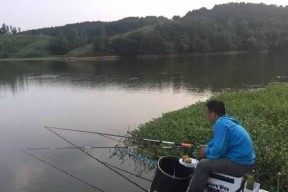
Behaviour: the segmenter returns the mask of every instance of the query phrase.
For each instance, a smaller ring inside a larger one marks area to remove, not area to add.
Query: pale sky
[[[163,16],[171,18],[175,15],[184,16],[189,11],[203,7],[212,8],[215,4],[219,4],[231,2],[245,2],[260,3],[281,5],[285,6],[288,5],[288,0],[244,0],[240,1],[228,0],[0,0],[0,24],[4,23],[18,27],[21,27],[23,30],[39,28],[64,25],[72,23],[88,21],[115,21],[126,17],[133,16],[145,17],[146,16]]]

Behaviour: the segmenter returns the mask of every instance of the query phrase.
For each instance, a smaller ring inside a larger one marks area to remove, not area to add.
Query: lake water
[[[35,159],[19,150],[23,148],[53,146],[69,146],[69,144],[44,128],[44,126],[51,126],[94,131],[124,135],[129,130],[135,129],[138,125],[146,122],[154,118],[160,117],[162,113],[179,109],[199,101],[204,101],[213,94],[224,91],[255,88],[265,86],[272,82],[283,82],[288,81],[288,56],[284,54],[261,53],[255,54],[196,56],[152,59],[85,62],[36,61],[18,62],[0,62],[0,192],[57,192],[79,192],[98,191]],[[142,190],[120,175],[116,174],[100,163],[78,150],[72,149],[54,150],[29,151],[34,155],[105,191],[111,192],[116,191],[134,192]],[[113,150],[105,149],[87,149],[87,151],[100,160],[149,179],[153,178],[154,171],[147,169],[138,162],[125,157],[121,159],[117,156],[113,156]],[[118,142],[96,135],[63,131],[56,132],[79,146],[114,146]],[[150,183],[120,171],[125,176],[145,189],[149,189]]]

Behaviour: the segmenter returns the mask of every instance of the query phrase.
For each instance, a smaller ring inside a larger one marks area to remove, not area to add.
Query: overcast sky
[[[288,0],[244,0],[240,1],[226,0],[0,0],[0,24],[4,23],[22,28],[23,30],[62,25],[79,22],[90,21],[112,21],[131,16],[164,16],[170,18],[176,15],[184,16],[189,11],[203,7],[212,8],[215,4],[219,4],[231,2],[247,2],[272,4],[288,6]]]

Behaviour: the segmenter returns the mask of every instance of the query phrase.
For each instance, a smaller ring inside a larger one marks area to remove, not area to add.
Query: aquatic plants
[[[287,140],[288,136],[288,84],[270,86],[264,89],[252,90],[233,92],[227,92],[211,97],[217,99],[224,101],[227,109],[228,114],[240,120],[241,124],[247,129],[254,143],[257,158],[255,167],[256,173],[256,181],[261,182],[261,188],[274,192],[277,185],[277,175],[281,171],[281,178],[280,187],[281,191],[288,191],[288,144]],[[205,102],[199,102],[195,104],[184,108],[178,111],[163,114],[161,118],[154,119],[146,123],[141,125],[136,129],[128,133],[134,136],[148,138],[161,139],[171,141],[180,142],[184,141],[196,144],[204,144],[209,141],[212,136],[213,132],[212,126],[208,123],[204,116]],[[154,153],[164,155],[179,155],[184,152],[177,150],[166,150],[155,149]]]

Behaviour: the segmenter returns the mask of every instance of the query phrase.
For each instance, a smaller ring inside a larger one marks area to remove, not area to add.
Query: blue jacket
[[[240,164],[251,165],[255,163],[255,155],[254,151],[253,144],[249,135],[246,131],[240,124],[238,120],[232,118],[228,115],[224,115],[217,120],[214,125],[214,136],[212,140],[206,145],[208,146],[205,151],[206,157],[212,159],[225,158],[240,163]]]

